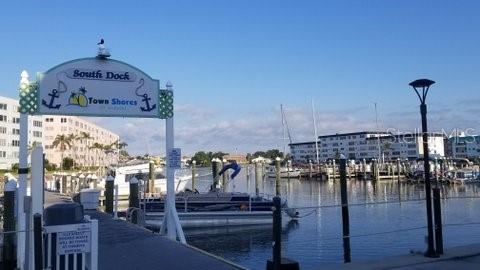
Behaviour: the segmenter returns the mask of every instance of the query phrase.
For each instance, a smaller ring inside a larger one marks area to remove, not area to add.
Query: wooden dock
[[[183,270],[200,269],[211,270],[246,269],[242,267],[189,245],[184,245],[152,232],[146,229],[119,219],[115,220],[111,215],[101,212],[93,210],[87,210],[84,214],[98,220],[99,240],[98,269],[106,270],[129,269],[170,269]],[[62,195],[46,192],[46,205],[58,202],[65,201],[68,197]]]

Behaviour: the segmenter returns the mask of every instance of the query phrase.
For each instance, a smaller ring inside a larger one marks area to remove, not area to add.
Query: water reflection
[[[394,202],[370,205],[350,206],[351,236],[393,231],[417,227],[426,226],[424,195],[425,191],[423,184],[410,184],[405,182],[389,181],[374,182],[352,180],[347,183],[349,204],[357,204],[381,202]],[[341,211],[339,207],[326,207],[313,210],[300,210],[301,215],[311,214],[294,223],[284,216],[282,236],[283,251],[285,255],[299,261],[302,269],[317,269],[321,263],[330,262],[341,263],[343,259],[341,240]],[[200,248],[252,269],[264,269],[266,260],[271,257],[271,226],[255,226],[253,227],[233,227],[204,230],[187,230],[186,234],[189,243]],[[352,254],[352,261],[376,259],[399,254],[405,254],[412,250],[424,250],[425,228],[408,231],[351,238]],[[282,196],[287,199],[289,207],[340,205],[340,188],[339,181],[317,181],[313,180],[283,179],[282,184]],[[478,185],[470,184],[468,185],[449,185],[441,186],[442,196],[442,211],[444,224],[479,223],[480,199],[473,198],[480,197]],[[445,247],[475,243],[480,242],[480,226],[469,225],[467,226],[445,226],[444,231]],[[244,169],[234,183],[229,183],[228,190],[255,192],[255,179],[253,173],[247,178]],[[275,180],[267,178],[258,183],[261,194],[275,194]],[[211,179],[204,177],[198,180],[198,189],[205,191],[211,183]],[[458,197],[473,197],[469,199],[458,199]]]

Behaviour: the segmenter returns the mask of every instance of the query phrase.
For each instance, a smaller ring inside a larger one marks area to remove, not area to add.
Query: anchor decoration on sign
[[[156,109],[156,104],[151,105],[150,103],[151,99],[148,95],[147,93],[141,94],[140,95],[138,91],[143,87],[144,83],[144,79],[143,78],[139,80],[139,85],[136,89],[135,94],[140,97],[142,98],[142,102],[144,102],[145,106],[145,107],[140,106],[141,111],[148,112],[153,110]]]
[[[47,102],[46,100],[42,99],[42,105],[50,109],[56,109],[58,110],[61,106],[61,104],[55,104],[55,100],[59,98],[61,93],[65,93],[67,91],[67,87],[65,83],[63,81],[59,80],[58,81],[57,89],[52,89],[50,93],[48,95],[50,98],[51,99]]]

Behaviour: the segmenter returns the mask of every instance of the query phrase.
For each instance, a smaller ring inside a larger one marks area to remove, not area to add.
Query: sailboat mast
[[[316,120],[315,113],[314,102],[312,98],[312,116],[313,120],[314,134],[315,147],[316,153],[316,164],[319,164],[319,155],[318,140],[317,131]]]
[[[284,158],[286,158],[286,135],[285,118],[283,108],[283,104],[280,104],[281,110],[282,123],[283,133],[283,139],[284,149],[283,154],[284,152]]]
[[[378,161],[380,161],[381,152],[380,145],[380,137],[378,123],[378,117],[377,108],[377,104],[375,101],[374,105],[375,103],[375,111],[376,125],[377,139],[378,155]]]

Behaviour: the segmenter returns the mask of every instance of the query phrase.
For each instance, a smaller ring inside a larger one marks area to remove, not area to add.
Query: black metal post
[[[110,176],[108,176],[106,180],[105,201],[105,212],[111,214],[113,213],[113,209],[114,185],[114,178]]]
[[[346,159],[342,157],[339,161],[340,165],[339,169],[340,173],[340,183],[341,193],[342,213],[343,235],[344,262],[347,263],[351,262],[350,246],[349,229],[349,214],[348,205],[347,188],[346,179],[347,181],[346,170]]]
[[[281,264],[281,226],[282,222],[281,209],[281,201],[280,197],[277,196],[273,198],[274,211],[273,212],[273,269],[276,270],[280,270]]]
[[[136,209],[140,208],[139,207],[139,180],[135,177],[134,178],[130,179],[129,190],[129,207],[132,211],[131,220],[132,223],[137,224],[138,222],[138,213]]]
[[[42,239],[43,241],[42,232],[42,215],[38,213],[37,213],[33,215],[34,235],[34,269],[37,270],[43,270],[43,244]]]
[[[441,195],[440,190],[438,187],[434,187],[436,188],[433,188],[433,198],[434,208],[435,230],[435,235],[436,251],[437,255],[439,255],[443,254],[443,235],[442,228],[441,205]]]
[[[436,257],[436,254],[434,246],[433,216],[432,215],[432,203],[431,192],[430,171],[429,150],[428,145],[427,112],[427,106],[423,101],[420,106],[422,126],[423,150],[424,172],[424,180],[425,184],[427,216],[428,236],[428,247],[425,256],[430,257]]]
[[[15,194],[17,189],[15,180],[10,180],[5,184],[4,195],[4,200],[3,223],[3,232],[15,232]],[[7,233],[3,235],[3,249],[2,251],[3,265],[5,269],[15,269],[15,233]]]

